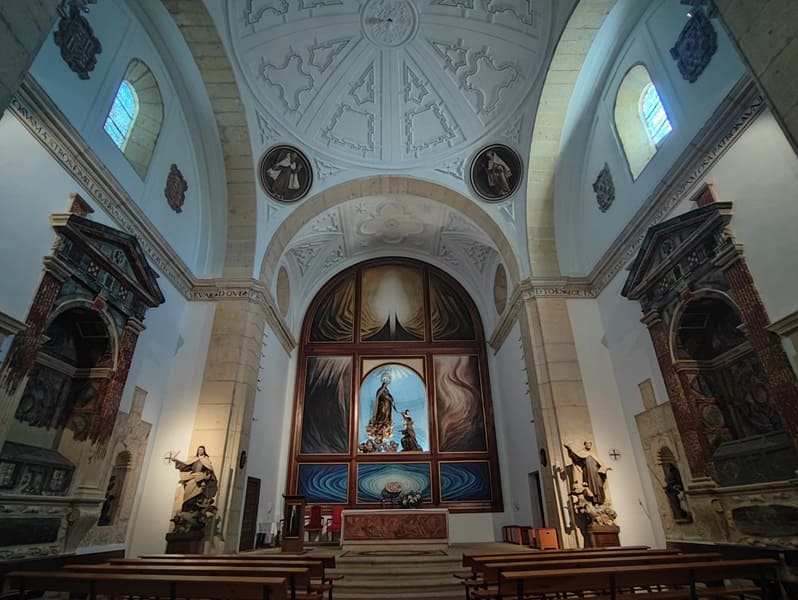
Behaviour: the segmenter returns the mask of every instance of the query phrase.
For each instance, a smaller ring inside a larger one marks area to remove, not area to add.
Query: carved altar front
[[[345,548],[392,544],[423,545],[425,549],[445,549],[448,545],[448,509],[386,509],[344,510],[342,516],[341,544]]]

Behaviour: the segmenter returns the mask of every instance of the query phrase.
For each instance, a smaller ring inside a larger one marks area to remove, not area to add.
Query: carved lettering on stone
[[[188,186],[186,181],[176,164],[172,164],[166,182],[164,193],[168,203],[174,212],[178,213],[182,212],[182,208],[185,200],[185,196]]]

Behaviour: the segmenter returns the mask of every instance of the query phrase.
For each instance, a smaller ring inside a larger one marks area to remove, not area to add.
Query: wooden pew
[[[196,598],[235,598],[239,600],[288,600],[288,584],[285,577],[219,577],[174,575],[169,576],[144,574],[91,573],[61,571],[14,571],[6,577],[12,589],[19,590],[23,598],[30,591],[66,592],[87,595],[90,600],[96,600],[97,595],[107,595],[128,597],[132,595],[174,600]]]
[[[647,549],[643,548],[605,549],[591,549],[571,550],[566,552],[554,551],[546,552],[536,551],[505,553],[464,553],[462,563],[464,567],[471,567],[478,561],[495,558],[503,560],[533,560],[538,561],[559,560],[571,557],[580,557],[629,556],[635,556],[643,554],[650,555],[661,555],[665,556],[678,554],[680,550],[670,549]]]
[[[137,573],[168,576],[177,575],[191,575],[200,577],[213,578],[220,576],[229,577],[285,577],[288,581],[290,600],[320,600],[320,593],[311,590],[311,580],[310,565],[306,562],[304,566],[287,565],[273,566],[250,565],[244,566],[214,565],[186,565],[160,564],[156,565],[131,563],[131,564],[81,565],[68,565],[63,568],[68,571],[88,574],[101,573],[133,574]]]
[[[169,565],[204,566],[214,566],[247,567],[256,565],[260,566],[279,567],[283,566],[304,567],[310,570],[311,583],[310,587],[314,591],[321,593],[327,592],[329,600],[333,599],[333,586],[335,581],[342,579],[343,575],[331,575],[326,573],[325,564],[334,564],[334,555],[327,555],[316,557],[308,555],[273,555],[259,555],[257,559],[251,557],[240,561],[237,555],[160,555],[156,558],[122,559],[112,559],[110,564]],[[192,558],[174,558],[178,556],[192,556]]]
[[[477,561],[472,568],[475,575],[475,582],[466,584],[467,591],[482,590],[477,596],[485,596],[485,590],[494,589],[498,585],[501,573],[509,571],[556,570],[568,569],[575,570],[590,567],[602,567],[694,562],[717,560],[722,558],[721,553],[663,554],[651,552],[634,555],[613,556],[606,554],[602,556],[562,556],[557,560],[536,561],[494,560]]]
[[[677,564],[664,564],[584,568],[578,570],[568,569],[548,570],[512,571],[502,573],[498,589],[480,596],[483,600],[489,598],[514,598],[521,599],[528,595],[557,594],[595,592],[598,598],[613,600],[694,600],[744,594],[755,595],[764,599],[777,598],[769,581],[778,586],[777,561],[771,559],[727,560]],[[724,584],[729,579],[750,580],[748,584]],[[666,588],[666,591],[645,591],[653,588]]]
[[[260,560],[265,558],[277,560],[281,559],[290,560],[302,559],[303,560],[322,560],[324,564],[325,568],[335,568],[335,559],[336,555],[331,553],[319,553],[315,552],[303,554],[289,553],[265,553],[255,554],[251,553],[231,554],[148,554],[140,555],[139,558],[146,559],[174,559],[178,558],[199,559],[224,559],[228,558],[240,560]]]

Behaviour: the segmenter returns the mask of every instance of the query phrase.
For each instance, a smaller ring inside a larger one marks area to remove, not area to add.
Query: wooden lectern
[[[305,500],[304,496],[284,496],[283,523],[281,541],[281,552],[298,553],[303,552],[304,536],[304,526]]]

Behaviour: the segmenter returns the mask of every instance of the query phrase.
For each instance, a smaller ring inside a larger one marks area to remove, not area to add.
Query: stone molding
[[[193,301],[211,301],[246,300],[258,305],[264,312],[268,324],[279,340],[286,352],[290,353],[296,346],[296,340],[280,315],[279,308],[273,297],[261,282],[253,279],[246,280],[222,279],[205,279],[196,281],[187,297]]]
[[[0,311],[0,339],[4,336],[9,336],[14,335],[27,327],[27,324],[12,317],[4,312]]]
[[[105,211],[119,228],[135,236],[149,260],[188,301],[215,301],[237,299],[247,299],[258,304],[264,309],[268,322],[286,351],[290,353],[297,343],[281,316],[272,295],[262,283],[256,280],[218,279],[198,279],[175,252],[169,243],[156,229],[133,199],[117,181],[32,76],[28,74],[8,106],[11,111],[34,137],[73,178],[84,187],[86,191]],[[0,330],[3,325],[0,314]]]
[[[789,337],[798,332],[798,310],[773,323],[767,327],[767,329],[783,337]]]

